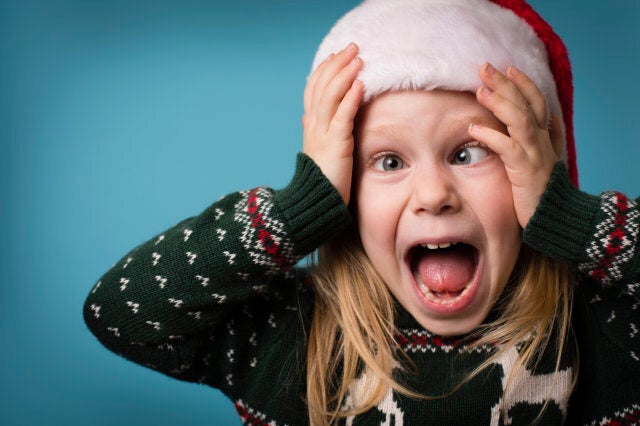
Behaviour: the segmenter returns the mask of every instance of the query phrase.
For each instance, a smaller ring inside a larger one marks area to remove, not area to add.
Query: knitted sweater
[[[259,188],[225,196],[198,216],[185,220],[133,250],[107,272],[92,289],[83,308],[87,326],[106,347],[129,359],[180,380],[202,383],[222,390],[234,403],[244,425],[299,425],[308,423],[305,402],[306,334],[314,304],[313,286],[304,267],[294,267],[298,261],[349,224],[350,216],[339,195],[310,159],[300,153],[292,182],[281,191]],[[345,423],[361,425],[464,424],[530,424],[548,396],[551,401],[540,424],[586,424],[599,425],[640,424],[640,263],[638,233],[640,214],[637,203],[618,193],[605,193],[598,197],[584,194],[573,187],[562,164],[558,163],[536,212],[523,234],[524,242],[542,253],[576,266],[580,272],[572,319],[579,364],[578,369],[572,356],[564,357],[558,374],[544,360],[533,369],[521,371],[514,386],[505,394],[505,378],[519,356],[516,349],[504,355],[494,368],[487,369],[450,396],[418,401],[390,391],[378,407]],[[398,380],[412,389],[430,395],[444,395],[495,349],[490,346],[471,350],[458,339],[437,337],[422,327],[401,307],[397,321],[399,343],[415,366],[395,374]],[[577,372],[577,382],[571,394],[567,392]],[[358,380],[347,403],[357,396]]]

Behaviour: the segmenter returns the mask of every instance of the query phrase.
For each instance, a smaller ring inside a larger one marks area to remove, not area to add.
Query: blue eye
[[[404,163],[402,159],[396,155],[391,154],[387,154],[377,159],[374,165],[376,169],[384,171],[396,171],[401,169],[404,167]]]
[[[469,165],[474,164],[485,159],[489,155],[489,151],[485,148],[481,146],[475,145],[465,146],[457,151],[455,153],[453,158],[452,163],[458,165]]]

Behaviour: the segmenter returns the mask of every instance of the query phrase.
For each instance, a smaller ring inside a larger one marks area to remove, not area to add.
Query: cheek
[[[379,234],[384,224],[385,217],[387,213],[384,208],[382,193],[379,191],[372,190],[365,184],[360,183],[357,187],[355,192],[356,202],[356,214],[359,231],[364,245],[366,241]]]
[[[478,200],[477,208],[475,210],[484,229],[488,243],[493,266],[493,272],[500,282],[506,281],[509,277],[517,260],[521,244],[521,229],[514,208],[510,182],[501,180],[496,180],[486,187],[491,189],[484,192],[482,198]]]
[[[486,191],[483,195],[482,200],[483,207],[476,209],[476,212],[482,217],[481,221],[485,224],[485,229],[495,232],[506,231],[507,234],[511,234],[513,230],[519,230],[519,226],[511,194],[510,187],[508,191],[501,190],[497,187],[493,187],[490,191]]]
[[[459,188],[466,188],[461,195],[466,201],[484,230],[487,241],[495,254],[506,255],[506,259],[510,259],[517,254],[521,241],[521,229],[518,222],[513,201],[512,188],[501,163],[496,163],[495,169],[488,173],[465,180],[468,185],[460,185]]]
[[[493,226],[503,230],[507,234],[506,237],[511,236],[515,233],[520,234],[520,228],[515,209],[512,191],[512,187],[505,174],[504,179],[498,179],[489,187],[493,189],[486,194],[486,202],[488,206],[487,211],[490,216],[487,221],[493,221]]]
[[[373,183],[360,182],[354,189],[356,213],[359,232],[362,243],[366,253],[375,264],[377,260],[394,253],[395,238],[397,225],[400,214],[398,208],[399,202],[388,189],[384,190]]]
[[[507,176],[503,163],[500,161],[494,161],[490,169],[485,171],[481,174],[475,175],[465,181],[468,185],[460,186],[466,188],[466,193],[462,196],[468,200],[473,200],[475,213],[483,218],[483,222],[485,222],[492,227],[503,227],[508,229],[514,225],[519,228],[514,206],[512,188],[511,184]]]

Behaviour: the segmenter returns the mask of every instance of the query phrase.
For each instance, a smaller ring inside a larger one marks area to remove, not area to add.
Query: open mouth
[[[445,308],[458,309],[463,309],[470,300],[470,292],[473,287],[474,279],[478,267],[479,253],[475,247],[465,243],[448,242],[436,244],[420,244],[412,248],[409,253],[409,266],[419,290],[428,301]]]

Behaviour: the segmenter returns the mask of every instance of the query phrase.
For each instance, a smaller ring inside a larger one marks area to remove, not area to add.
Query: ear
[[[561,122],[557,114],[552,114],[549,129],[550,140],[555,153],[556,153],[557,157],[563,159],[567,157],[564,151],[565,140],[563,135]]]

